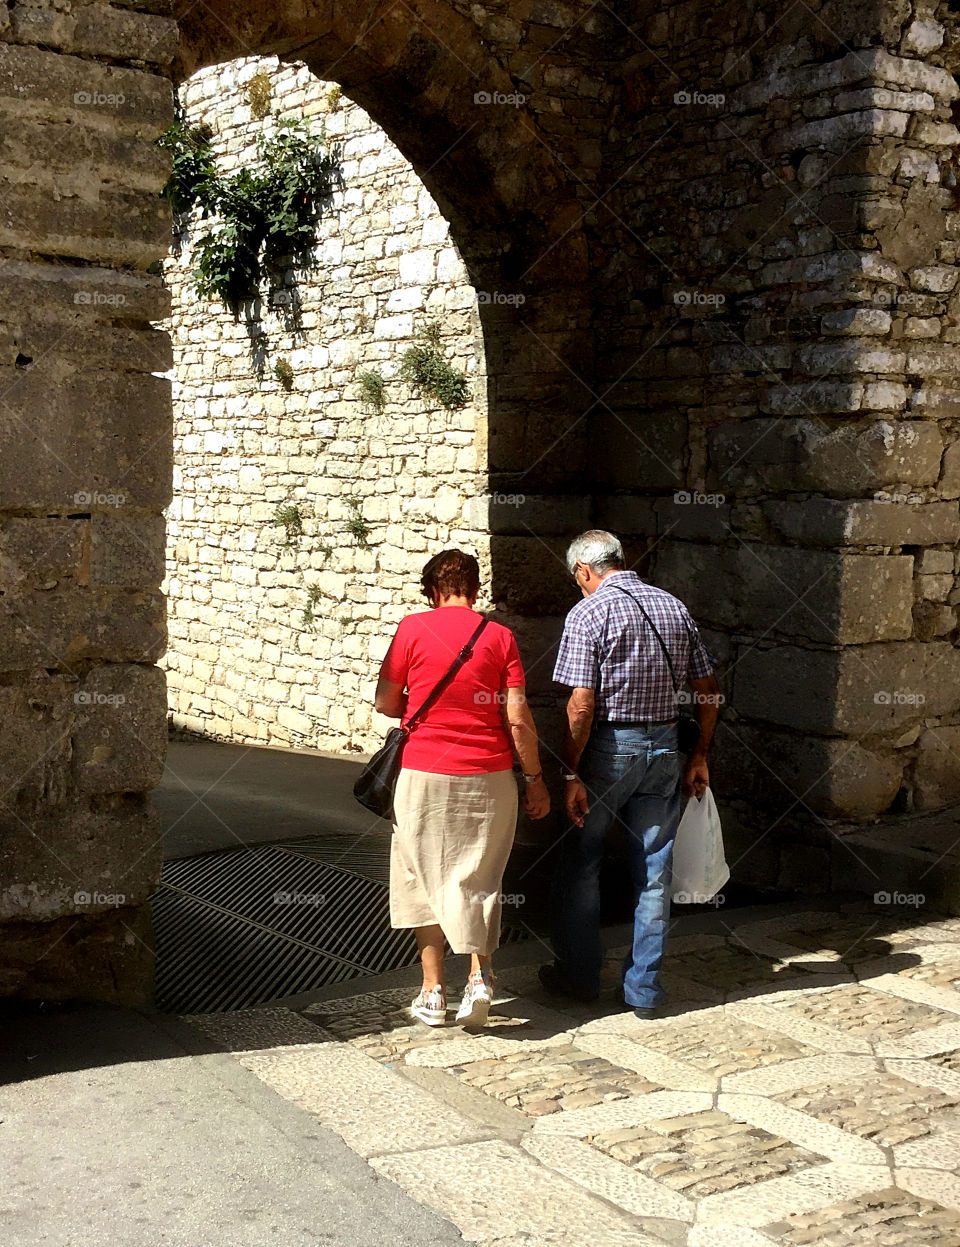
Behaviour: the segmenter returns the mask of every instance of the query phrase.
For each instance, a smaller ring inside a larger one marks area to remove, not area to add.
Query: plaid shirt
[[[597,590],[573,607],[567,616],[553,677],[556,682],[572,687],[594,688],[597,720],[636,722],[669,720],[677,716],[677,701],[671,676],[660,645],[635,601],[640,600],[666,644],[677,678],[682,685],[687,678],[704,678],[713,673],[713,663],[684,604],[672,595],[644,582],[633,571],[621,571],[604,578]]]

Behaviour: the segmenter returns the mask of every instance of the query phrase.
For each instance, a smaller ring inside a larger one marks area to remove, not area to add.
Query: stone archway
[[[787,790],[782,808],[814,818],[813,834],[778,816],[760,836],[747,827],[736,852],[759,846],[767,878],[778,878],[778,854],[800,845],[801,884],[826,885],[828,818],[874,819],[901,793],[926,790],[936,804],[957,798],[960,662],[955,613],[958,476],[955,321],[958,312],[953,108],[958,29],[948,5],[909,25],[894,4],[826,5],[813,32],[788,0],[743,7],[675,3],[660,11],[548,0],[495,13],[449,2],[182,5],[178,18],[95,3],[64,11],[11,2],[0,8],[0,106],[6,162],[0,200],[2,701],[12,740],[2,759],[3,993],[147,998],[151,955],[147,899],[158,875],[159,835],[147,798],[163,757],[164,693],[155,660],[163,645],[161,513],[171,494],[167,341],[151,325],[166,314],[162,284],[146,271],[168,249],[169,219],[156,194],[166,172],[153,142],[172,117],[171,76],[242,53],[270,52],[305,60],[319,76],[339,81],[393,136],[446,214],[476,288],[525,294],[524,310],[491,303],[482,314],[489,374],[488,523],[493,535],[493,593],[534,655],[570,601],[556,554],[561,534],[594,519],[658,546],[658,578],[691,599],[733,670],[730,756],[746,819],[770,792],[768,749]],[[676,490],[725,492],[727,511],[673,510]],[[531,664],[534,687],[547,688],[549,663]],[[521,512],[495,497],[523,492]]]
[[[6,307],[21,309],[7,336],[16,349],[4,409],[10,416],[3,484],[5,566],[18,591],[5,600],[9,670],[21,673],[4,691],[8,718],[24,722],[17,748],[8,752],[3,826],[5,967],[0,992],[149,1000],[151,944],[148,898],[159,875],[160,830],[148,796],[162,770],[166,708],[162,675],[154,664],[164,645],[161,512],[170,499],[170,421],[167,337],[151,327],[167,313],[166,293],[147,269],[167,252],[170,217],[156,195],[166,170],[153,141],[173,116],[169,73],[177,42],[176,26],[164,17],[96,7],[39,28],[26,8],[0,29],[0,100],[21,125],[15,157],[23,171],[5,200],[0,232]],[[177,74],[245,50],[297,55],[317,73],[338,81],[383,123],[446,212],[471,279],[480,290],[525,293],[524,329],[511,304],[492,300],[482,311],[488,366],[490,501],[479,505],[477,524],[502,529],[493,591],[539,655],[543,648],[545,587],[556,616],[563,606],[549,537],[586,519],[587,501],[552,507],[544,495],[566,493],[581,480],[585,427],[578,417],[592,356],[583,218],[577,187],[531,113],[514,84],[471,21],[441,6],[419,13],[407,5],[382,17],[340,5],[336,16],[296,7],[258,16],[242,6],[196,23],[183,12]],[[535,527],[497,510],[496,493],[522,491],[541,516]],[[67,183],[67,139],[80,142],[87,160]],[[571,117],[554,130],[573,151],[584,120]],[[28,205],[59,174],[58,196],[44,213]]]

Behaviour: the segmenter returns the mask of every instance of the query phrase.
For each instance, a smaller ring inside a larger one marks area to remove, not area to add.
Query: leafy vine
[[[242,303],[257,297],[264,278],[277,288],[291,269],[309,269],[317,265],[313,252],[318,224],[335,190],[342,186],[341,149],[327,146],[324,136],[314,137],[305,123],[295,118],[280,119],[274,136],[258,138],[256,164],[228,177],[217,176],[208,132],[177,121],[157,142],[173,154],[173,168],[163,193],[180,216],[199,206],[201,217],[219,216],[220,223],[195,243],[196,265],[192,274],[199,297],[220,300],[238,317]]]

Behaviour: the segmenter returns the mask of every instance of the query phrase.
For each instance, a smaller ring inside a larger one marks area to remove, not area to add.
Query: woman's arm
[[[542,818],[549,812],[550,800],[542,774],[537,731],[525,695],[525,686],[507,688],[504,716],[506,726],[524,774],[538,775],[538,779],[531,783],[525,782],[525,810],[532,819]]]
[[[406,708],[406,695],[403,691],[403,685],[390,681],[381,676],[377,684],[374,703],[375,709],[380,713],[391,718],[402,718]]]
[[[408,647],[405,643],[406,634],[404,630],[406,620],[402,620],[381,664],[375,693],[374,704],[376,711],[390,718],[402,718],[406,708],[407,698],[403,691],[406,685],[406,678],[408,670]]]

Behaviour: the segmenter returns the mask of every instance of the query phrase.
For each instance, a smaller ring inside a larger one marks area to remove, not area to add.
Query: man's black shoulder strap
[[[618,585],[610,586],[626,594],[638,606],[652,630],[661,648],[669,670],[675,693],[679,692],[681,686],[677,679],[674,667],[667,647],[660,633],[649,614],[637,597],[624,588]]]

